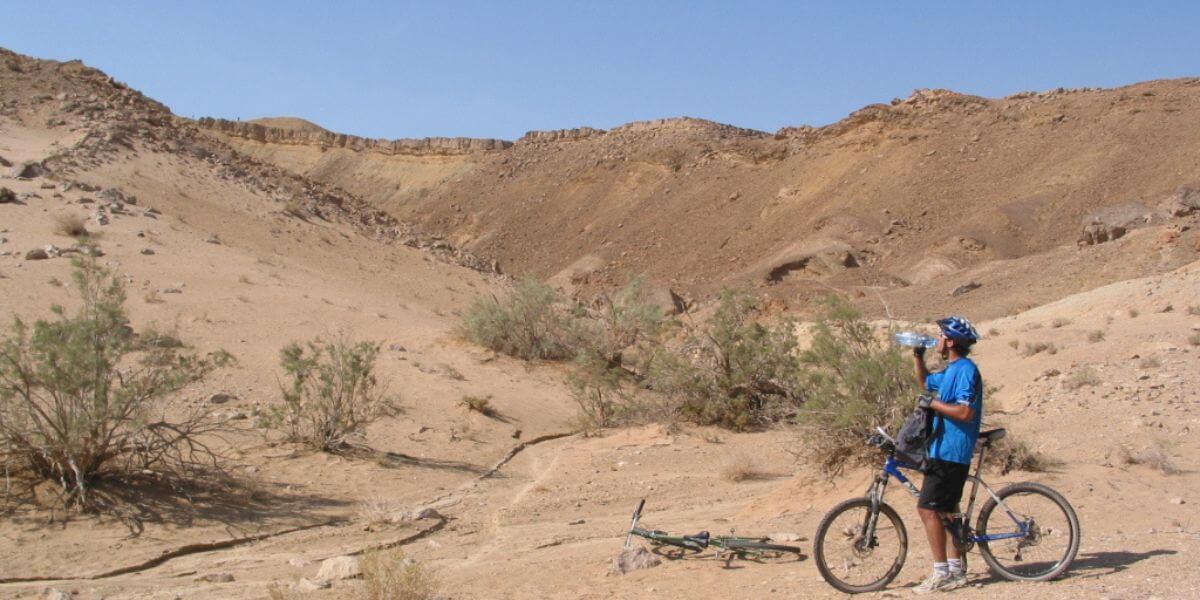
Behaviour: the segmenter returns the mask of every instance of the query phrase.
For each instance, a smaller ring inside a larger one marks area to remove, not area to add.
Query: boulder
[[[25,162],[12,167],[11,175],[13,178],[24,179],[30,179],[38,177],[45,173],[44,167],[36,162]]]
[[[651,304],[659,308],[666,315],[671,316],[685,313],[691,304],[679,294],[670,288],[662,287],[649,289],[647,301]]]
[[[71,594],[54,588],[46,588],[41,597],[44,600],[72,600]]]
[[[1118,239],[1126,234],[1130,230],[1164,218],[1163,214],[1140,203],[1134,202],[1130,202],[1102,208],[1087,215],[1081,220],[1081,233],[1077,243],[1081,245],[1093,245]]]
[[[306,578],[303,578],[298,581],[297,587],[300,591],[309,592],[331,588],[331,581],[320,579],[311,580]]]
[[[1200,210],[1200,183],[1179,187],[1174,193],[1164,200],[1160,206],[1160,210],[1173,217],[1179,217],[1191,214]]]
[[[46,250],[41,248],[37,248],[27,252],[25,255],[25,260],[44,260],[50,258],[50,257]]]
[[[316,577],[319,580],[331,581],[349,579],[355,578],[361,576],[361,568],[359,558],[351,556],[339,556],[323,561]]]
[[[661,564],[661,559],[653,554],[644,547],[638,546],[638,547],[625,549],[614,558],[610,570],[611,572],[617,574],[625,574],[633,571],[651,568]]]
[[[11,167],[13,164],[2,156],[0,156],[0,167]]]
[[[15,203],[17,200],[16,194],[10,189],[5,187],[0,187],[0,204],[9,203]]]
[[[982,283],[971,281],[957,286],[950,292],[950,296],[955,297],[965,294],[982,286]]]

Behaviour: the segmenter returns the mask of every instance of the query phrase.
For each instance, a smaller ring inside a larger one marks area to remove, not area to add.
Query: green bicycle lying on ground
[[[631,547],[633,536],[646,538],[657,550],[669,545],[681,556],[687,553],[698,553],[710,547],[716,548],[716,557],[728,561],[734,558],[745,559],[780,558],[793,553],[798,561],[802,556],[802,550],[798,547],[772,543],[768,537],[712,536],[706,530],[694,535],[675,535],[659,530],[650,530],[637,527],[646,500],[642,499],[633,514],[632,520],[624,546],[627,549]]]
[[[996,492],[979,477],[985,453],[991,443],[1005,436],[1004,428],[982,432],[979,437],[980,448],[975,473],[967,477],[973,483],[966,512],[942,518],[951,539],[960,551],[966,568],[966,553],[977,544],[984,560],[995,574],[1006,579],[1020,581],[1044,581],[1056,578],[1067,570],[1076,556],[1080,543],[1080,526],[1073,508],[1059,493],[1044,485],[1030,482],[1014,483]],[[897,459],[894,440],[881,428],[867,442],[884,451],[888,458],[864,497],[847,500],[834,507],[819,524],[814,543],[814,559],[823,578],[832,586],[848,594],[880,590],[895,578],[903,566],[907,551],[907,532],[898,514],[882,500],[889,478],[895,477],[914,497],[920,492],[898,469],[910,467]],[[970,528],[970,519],[980,485],[990,497],[981,510],[974,529]]]

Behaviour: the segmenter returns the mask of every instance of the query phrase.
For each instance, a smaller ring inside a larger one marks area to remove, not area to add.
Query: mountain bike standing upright
[[[962,554],[964,571],[968,552],[977,545],[984,560],[994,573],[1006,579],[1020,581],[1044,581],[1056,578],[1067,570],[1076,556],[1080,542],[1080,528],[1074,509],[1059,493],[1044,485],[1031,482],[1016,483],[995,491],[979,477],[985,453],[991,444],[1005,436],[1004,428],[980,433],[978,458],[975,473],[967,477],[973,484],[965,513],[941,516],[952,541]],[[895,478],[915,497],[920,493],[899,469],[911,467],[896,457],[895,441],[880,427],[877,433],[869,437],[868,443],[884,451],[887,461],[863,497],[846,500],[829,511],[819,524],[814,543],[814,559],[822,576],[830,585],[846,593],[859,593],[881,590],[898,575],[906,559],[908,539],[904,524],[894,509],[883,501],[889,478]],[[981,509],[974,529],[969,525],[977,494],[981,486],[990,497]]]

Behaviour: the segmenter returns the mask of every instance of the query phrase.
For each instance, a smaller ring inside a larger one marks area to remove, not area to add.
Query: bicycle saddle
[[[684,539],[696,543],[705,548],[708,546],[710,538],[710,533],[707,531],[702,531],[694,535],[688,536],[683,536]]]
[[[991,430],[982,432],[978,435],[981,439],[988,443],[1004,438],[1006,434],[1006,429],[1001,428]]]

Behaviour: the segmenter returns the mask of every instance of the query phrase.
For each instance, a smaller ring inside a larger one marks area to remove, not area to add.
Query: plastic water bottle
[[[927,335],[911,331],[902,332],[896,333],[893,338],[896,344],[907,347],[915,347],[922,346],[926,348],[932,348],[937,345],[937,339]]]

